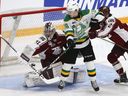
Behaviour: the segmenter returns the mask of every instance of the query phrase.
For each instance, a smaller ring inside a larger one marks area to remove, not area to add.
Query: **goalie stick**
[[[60,78],[58,77],[56,77],[52,79],[46,79],[43,75],[38,72],[38,70],[36,70],[35,66],[34,68],[35,64],[30,64],[30,67],[40,76],[43,81],[45,81],[45,83],[50,84],[52,84],[54,81],[54,83],[60,81]],[[61,58],[59,57],[62,57],[67,51],[68,50],[70,49],[68,48],[62,53],[61,54],[61,55],[56,58],[50,65],[46,67],[41,70],[42,72],[48,70],[48,69],[56,67],[60,65],[61,64],[53,64]]]
[[[44,74],[40,74],[40,73],[33,65],[33,64],[30,65],[31,67],[34,71],[34,72],[38,74],[39,76],[46,84],[50,84],[60,81],[60,79],[61,78],[57,77],[51,79],[47,79],[42,75]]]
[[[40,75],[40,72],[39,74],[38,69],[37,71],[33,65],[32,67],[30,63],[29,65],[35,72],[36,73],[37,73],[42,80],[47,84],[53,84],[51,83],[56,82],[60,80],[60,78],[58,77],[51,79],[49,79],[49,80],[44,77],[45,76]],[[17,51],[6,39],[1,36],[3,35],[0,35],[1,38],[12,48],[15,53],[17,53],[17,56],[19,56],[18,52]],[[44,71],[50,68],[52,63],[53,65],[66,51],[70,48],[67,48],[61,55],[52,62],[49,66],[44,69]]]
[[[41,71],[44,71],[48,69],[53,68],[52,66],[53,66],[55,62],[57,62],[67,51],[71,48],[68,47],[64,52],[59,55],[61,56],[59,56],[48,66],[42,69],[44,70]]]
[[[2,35],[0,35],[0,38],[4,40],[14,51],[18,54],[17,50],[4,38],[3,39]]]

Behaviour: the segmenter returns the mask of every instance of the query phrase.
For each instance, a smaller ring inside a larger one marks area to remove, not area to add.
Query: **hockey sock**
[[[116,71],[119,75],[119,76],[123,74],[124,71],[122,66],[120,62],[118,61],[114,63],[113,66]]]

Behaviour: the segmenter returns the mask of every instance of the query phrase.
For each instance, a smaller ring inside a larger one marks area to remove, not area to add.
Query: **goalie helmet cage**
[[[56,29],[60,30],[63,29],[62,20],[64,18],[64,14],[63,11],[67,8],[49,8],[51,9],[47,9],[29,10],[30,11],[26,10],[16,11],[17,10],[7,13],[1,13],[0,16],[0,35],[7,40],[10,44],[11,45],[18,51],[19,47],[21,49],[25,47],[25,44],[28,44],[34,42],[34,40],[27,40],[24,42],[22,42],[26,39],[23,39],[29,37],[28,36],[32,38],[31,36],[33,35],[39,37],[36,35],[42,34],[44,24],[47,22],[53,22],[53,25],[54,23]],[[8,45],[5,41],[0,38],[0,46],[1,44],[0,51],[0,65],[7,65],[16,64],[17,62],[17,56],[15,52]],[[31,60],[34,62],[39,61],[39,58],[37,57],[35,57]],[[19,51],[22,52],[22,50]],[[26,36],[28,37],[24,37],[25,36]],[[19,38],[14,38],[17,37]]]

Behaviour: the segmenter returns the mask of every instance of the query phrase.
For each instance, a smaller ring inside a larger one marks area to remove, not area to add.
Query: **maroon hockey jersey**
[[[39,55],[41,58],[41,62],[44,63],[48,63],[49,62],[50,63],[54,61],[58,56],[61,56],[59,55],[63,52],[63,48],[66,43],[66,38],[64,34],[60,34],[56,32],[51,40],[49,40],[45,37],[44,39],[44,37],[40,38],[44,41],[40,43],[38,49],[37,47],[33,55],[35,55],[39,54]],[[37,41],[36,41],[37,43],[39,42]]]
[[[106,36],[111,40],[122,47],[128,48],[128,45],[125,43],[128,42],[128,25],[124,23],[123,23],[119,20],[111,16],[112,17],[107,18],[105,24],[106,22],[106,25],[103,29],[98,31],[98,37],[106,37]]]

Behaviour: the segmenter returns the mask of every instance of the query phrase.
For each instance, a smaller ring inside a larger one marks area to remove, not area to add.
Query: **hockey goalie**
[[[31,65],[32,68],[37,65],[31,64],[30,63],[32,56],[37,55],[39,55],[40,59],[40,61],[42,68],[39,68],[41,69],[37,71],[39,72],[34,72],[37,70],[35,70],[31,72],[27,72],[29,73],[25,74],[24,86],[28,87],[41,86],[47,84],[46,80],[47,81],[52,79],[52,81],[48,84],[53,84],[59,82],[60,80],[60,72],[62,67],[63,61],[63,54],[65,54],[66,50],[70,50],[66,47],[66,38],[62,31],[57,31],[51,22],[49,22],[45,24],[44,29],[44,34],[36,40],[34,44],[28,45],[25,47],[23,51],[20,55],[19,59],[18,59],[20,63],[28,64]],[[83,65],[74,65],[72,69],[71,73],[68,79],[67,80],[68,83],[83,82],[85,78],[85,71],[81,66]],[[42,75],[44,79],[41,78]]]

